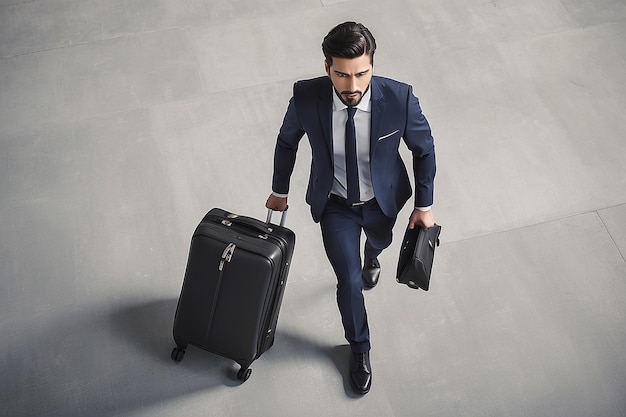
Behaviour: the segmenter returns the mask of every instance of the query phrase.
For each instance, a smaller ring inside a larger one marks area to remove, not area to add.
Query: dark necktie
[[[345,142],[346,164],[347,196],[348,203],[352,204],[360,201],[359,182],[358,168],[356,146],[356,133],[354,121],[354,115],[357,109],[354,107],[347,107],[348,118],[346,124]]]

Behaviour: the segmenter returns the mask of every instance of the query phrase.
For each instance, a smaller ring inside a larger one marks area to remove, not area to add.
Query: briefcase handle
[[[280,221],[280,226],[284,228],[288,206],[282,213]],[[266,221],[266,225],[270,225],[272,217],[274,210],[268,208],[268,211]]]

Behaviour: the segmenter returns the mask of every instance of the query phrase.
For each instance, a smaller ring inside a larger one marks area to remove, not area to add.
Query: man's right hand
[[[266,208],[282,212],[286,210],[287,210],[288,206],[287,201],[287,197],[278,197],[271,193],[266,202]]]

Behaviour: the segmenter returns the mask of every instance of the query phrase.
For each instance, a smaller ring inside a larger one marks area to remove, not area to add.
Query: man
[[[393,227],[398,213],[411,196],[411,187],[405,166],[398,152],[401,137],[412,153],[415,184],[414,209],[409,220],[409,228],[419,227],[428,228],[435,224],[430,208],[433,203],[433,185],[435,173],[435,151],[430,129],[410,85],[373,75],[373,61],[376,44],[373,36],[364,25],[346,21],[332,29],[322,43],[327,76],[296,82],[278,137],[275,150],[272,193],[267,200],[266,207],[280,211],[286,210],[290,179],[294,167],[299,140],[306,134],[312,150],[312,164],[306,197],[314,221],[320,223],[326,253],[337,277],[337,300],[346,337],[351,347],[350,382],[356,393],[365,394],[370,390],[372,378],[370,362],[370,337],[362,289],[374,288],[380,275],[379,253],[391,244]],[[360,240],[362,230],[366,237],[363,266],[361,265]]]

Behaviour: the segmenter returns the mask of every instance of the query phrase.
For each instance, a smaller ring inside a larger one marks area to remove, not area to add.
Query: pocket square
[[[379,141],[385,139],[394,135],[400,131],[398,130],[396,130],[388,134],[382,136],[378,139]]]

